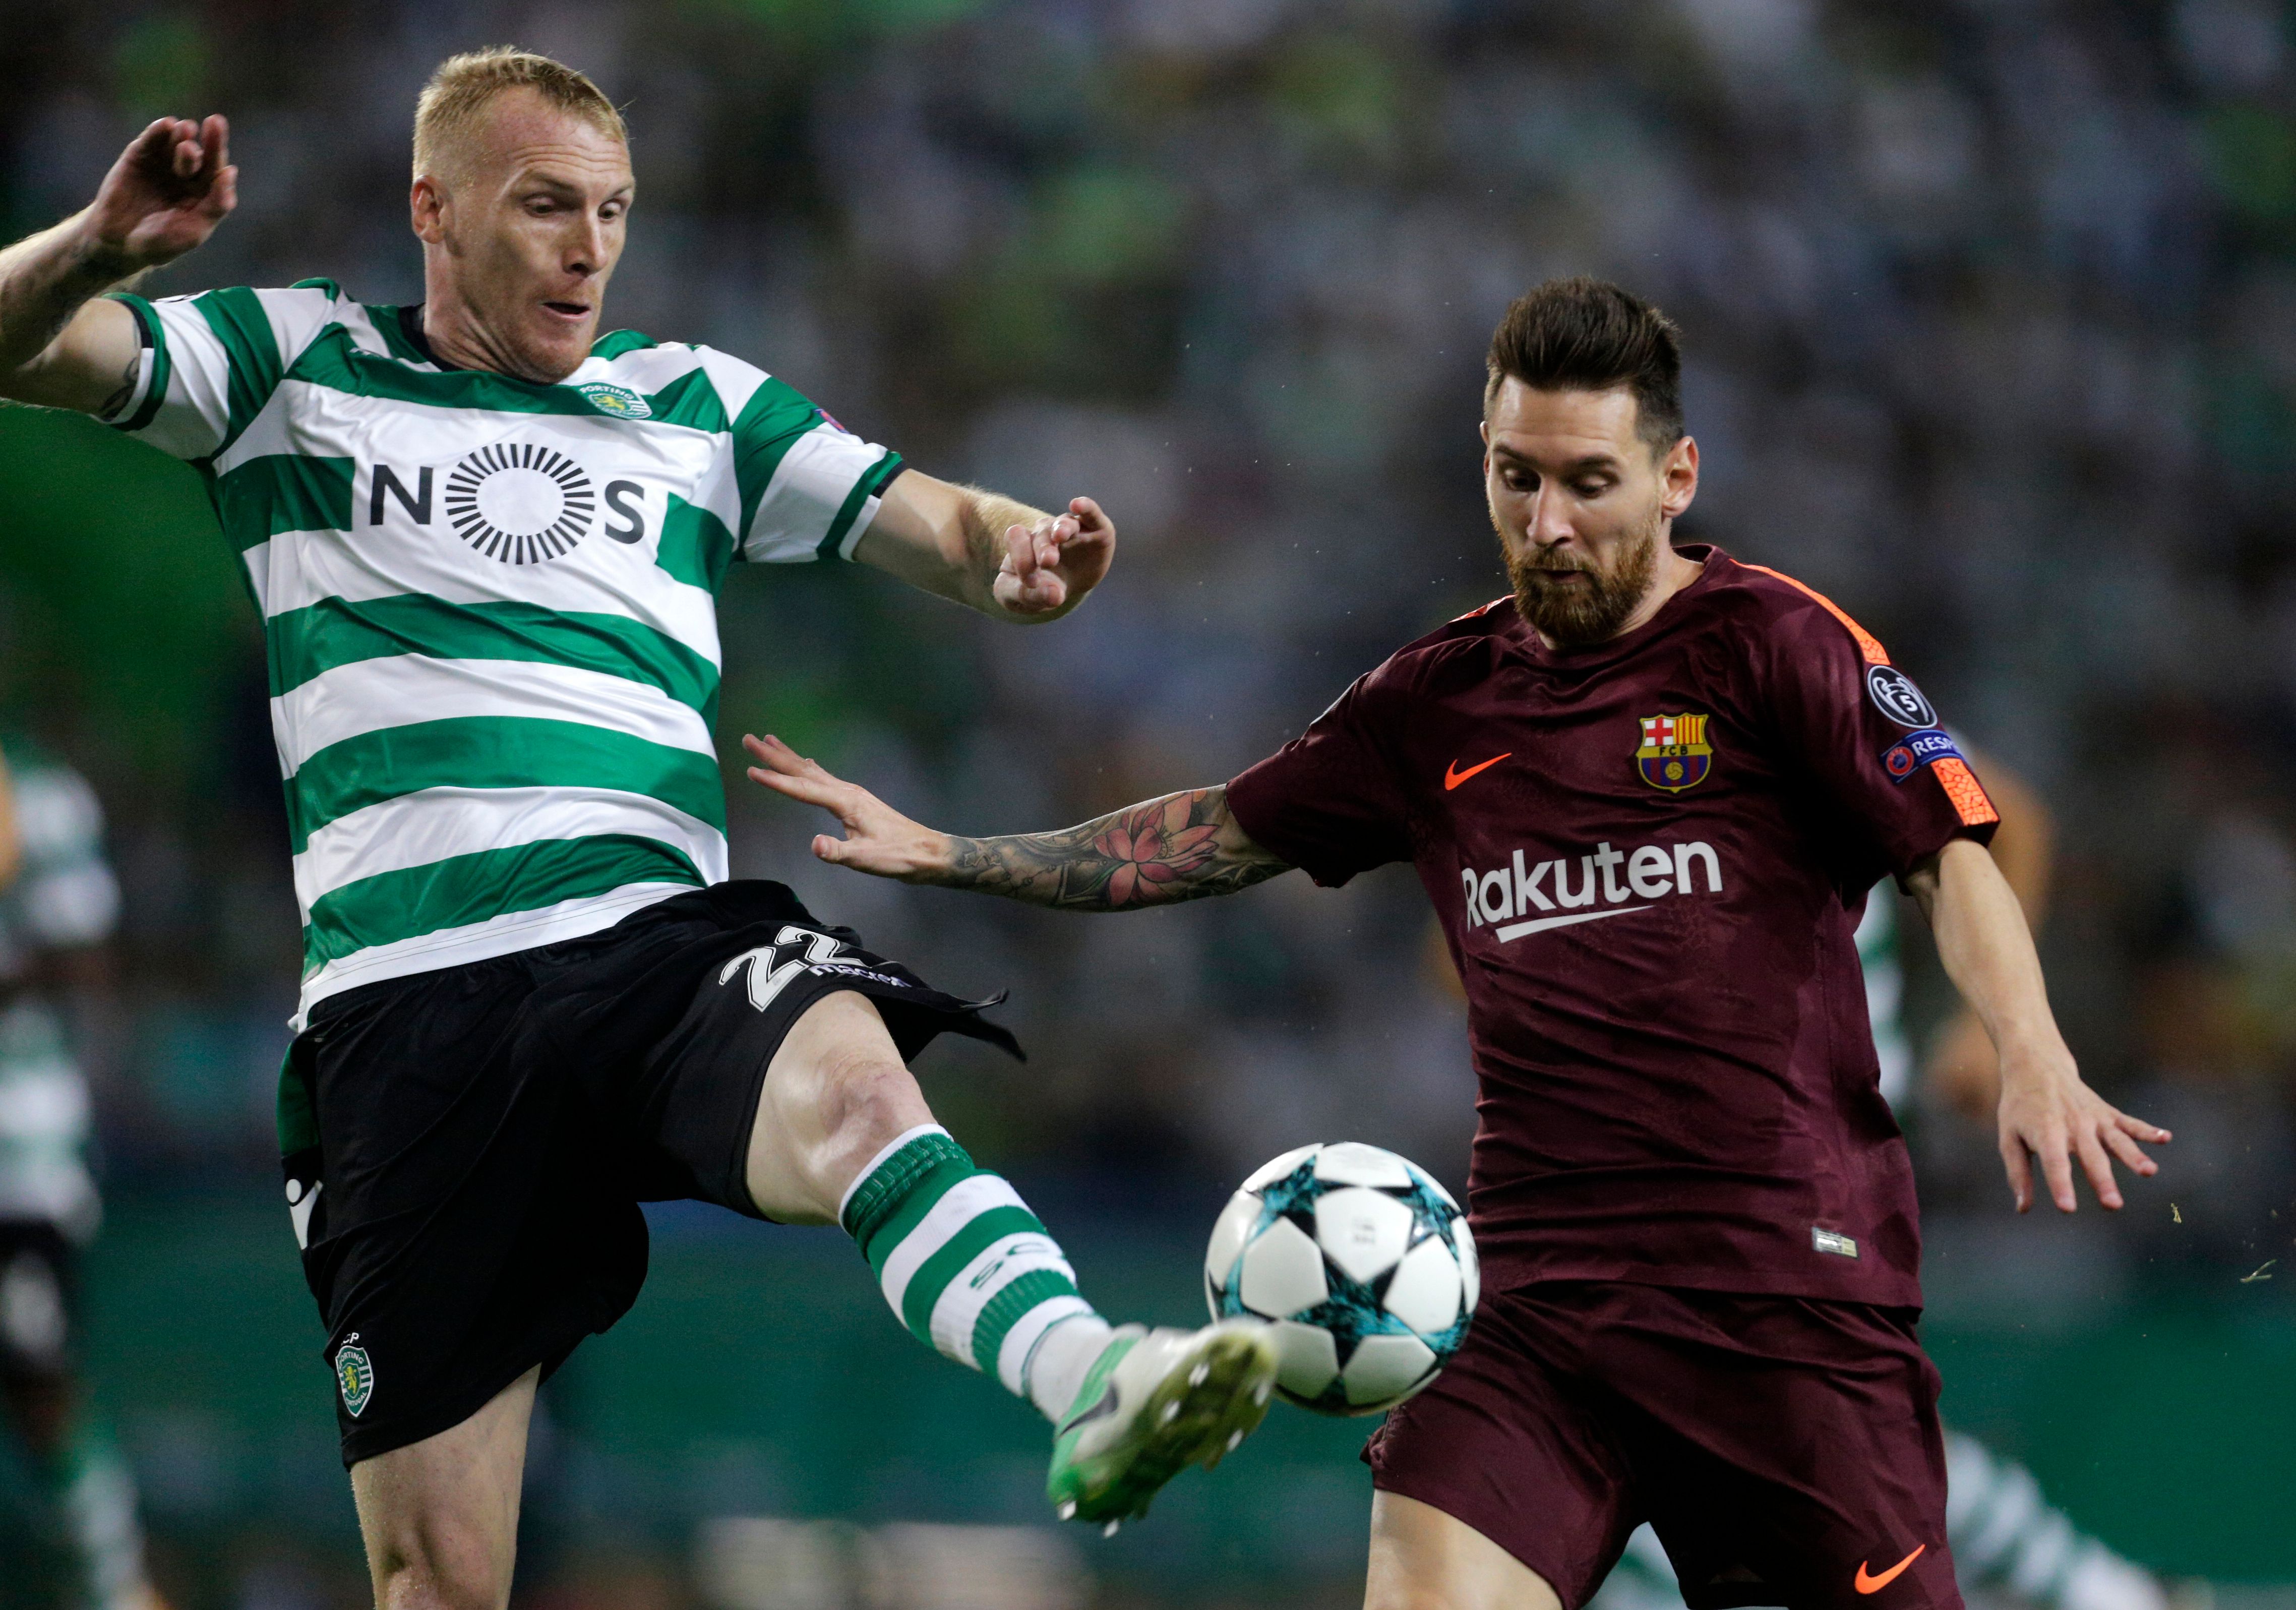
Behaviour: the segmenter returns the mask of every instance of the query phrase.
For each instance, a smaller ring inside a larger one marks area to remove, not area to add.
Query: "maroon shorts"
[[[1725,1294],[1611,1282],[1569,1282],[1485,1294],[1465,1346],[1431,1385],[1393,1412],[1364,1451],[1378,1489],[1427,1503],[1480,1532],[1547,1581],[1568,1610],[1583,1606],[1606,1577],[1638,1523],[1652,1523],[1675,1565],[1691,1610],[1754,1605],[1956,1610],[1961,1606],[1945,1536],[1946,1477],[1935,1369],[1915,1341],[1912,1310],[1804,1299]]]

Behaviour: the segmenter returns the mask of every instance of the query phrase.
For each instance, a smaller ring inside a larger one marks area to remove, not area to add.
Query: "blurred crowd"
[[[0,12],[0,217],[19,234],[79,206],[130,131],[158,112],[230,114],[242,204],[210,247],[160,276],[160,292],[330,275],[369,302],[421,298],[404,207],[413,94],[447,53],[501,39],[562,55],[627,107],[640,195],[606,322],[749,357],[924,468],[1046,502],[1098,496],[1122,534],[1118,573],[1082,614],[1048,630],[993,626],[865,574],[794,569],[728,578],[724,735],[772,729],[934,825],[974,833],[1061,826],[1168,789],[1223,780],[1281,742],[1392,648],[1504,589],[1480,497],[1475,434],[1484,341],[1508,299],[1550,274],[1599,272],[1660,303],[1686,333],[1685,402],[1706,481],[1682,533],[1800,577],[1869,625],[1980,748],[2024,777],[2056,817],[2059,889],[2043,948],[2074,1048],[2112,1098],[2178,1131],[2161,1179],[2087,1255],[2135,1276],[2243,1274],[2290,1249],[2296,1195],[2296,33],[2276,0],[188,0],[108,7],[14,0]],[[1291,876],[1240,899],[1149,915],[1081,919],[864,882],[809,861],[814,821],[732,774],[736,874],[775,876],[948,989],[1010,994],[1025,1068],[960,1047],[931,1053],[930,1091],[977,1147],[1047,1185],[1232,1176],[1289,1144],[1346,1135],[1394,1145],[1456,1179],[1472,1118],[1463,1031],[1407,869],[1324,892]],[[18,560],[45,539],[22,528],[0,541],[10,714],[84,766],[107,800],[125,902],[121,965],[97,1027],[109,1164],[122,1182],[260,1167],[296,965],[295,916],[251,611],[194,675],[219,692],[172,766],[123,731],[144,713],[62,677]],[[1988,1130],[1931,1100],[1913,1114],[1931,1211],[1990,1223],[2006,1209]],[[1916,965],[1915,1043],[1946,1011],[1942,984]]]

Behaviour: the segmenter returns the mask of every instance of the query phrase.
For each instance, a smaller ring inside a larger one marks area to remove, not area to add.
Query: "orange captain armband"
[[[1974,826],[1994,824],[2000,820],[1998,811],[1965,761],[1957,755],[1936,760],[1930,767],[1964,826]]]

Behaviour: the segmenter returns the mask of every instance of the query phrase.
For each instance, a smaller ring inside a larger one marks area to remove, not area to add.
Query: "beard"
[[[1518,611],[1525,621],[1555,645],[1578,648],[1613,637],[1647,596],[1655,577],[1660,546],[1661,517],[1654,509],[1647,523],[1620,549],[1613,568],[1604,571],[1589,563],[1550,551],[1520,556],[1502,546]]]

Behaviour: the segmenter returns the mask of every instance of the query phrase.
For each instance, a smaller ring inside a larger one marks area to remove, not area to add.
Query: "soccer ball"
[[[1254,1317],[1272,1322],[1281,1359],[1276,1389],[1288,1401],[1323,1414],[1362,1416],[1390,1409],[1428,1384],[1465,1338],[1479,1294],[1479,1267],[1469,1226],[1453,1197],[1422,1171],[1390,1151],[1357,1142],[1305,1146],[1267,1162],[1246,1180],[1216,1221],[1205,1262],[1206,1294],[1214,1318]]]

